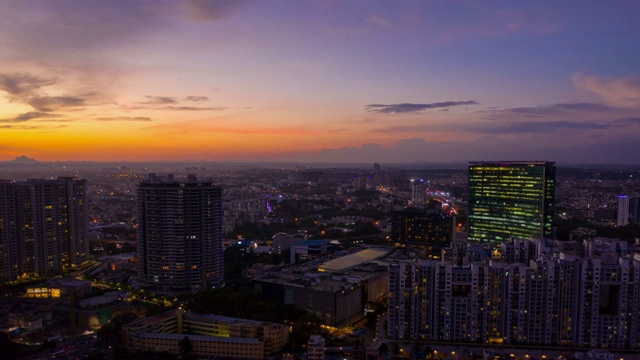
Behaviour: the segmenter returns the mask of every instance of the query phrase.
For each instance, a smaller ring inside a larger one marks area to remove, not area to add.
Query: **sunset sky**
[[[549,160],[564,163],[640,163],[640,1],[402,1],[198,0],[174,1],[0,0],[0,162],[24,155],[43,161],[68,160],[129,161],[152,160],[375,162],[502,160]]]

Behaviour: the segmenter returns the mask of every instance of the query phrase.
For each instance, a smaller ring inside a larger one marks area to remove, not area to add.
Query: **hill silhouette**
[[[13,160],[9,161],[9,163],[16,164],[22,164],[26,165],[31,164],[37,164],[41,162],[39,161],[28,157],[24,155],[22,155]]]

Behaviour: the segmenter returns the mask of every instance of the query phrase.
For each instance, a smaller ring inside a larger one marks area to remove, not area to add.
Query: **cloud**
[[[372,143],[356,146],[337,148],[329,148],[314,152],[299,153],[280,159],[284,161],[335,162],[346,163],[399,163],[430,162],[434,163],[457,162],[466,163],[473,160],[510,160],[543,159],[565,164],[578,163],[638,164],[636,153],[640,153],[640,143],[633,136],[611,139],[600,139],[584,144],[576,144],[553,141],[549,143],[530,141],[524,141],[520,138],[505,140],[492,135],[488,135],[472,141],[458,141],[436,142],[430,141],[420,138],[410,138],[398,140],[395,144],[388,146]]]
[[[69,88],[68,84],[60,82],[57,79],[37,76],[25,73],[16,73],[6,74],[0,74],[0,89],[8,93],[10,101],[30,105],[35,111],[30,114],[42,113],[64,109],[78,111],[78,107],[102,104],[113,101],[106,99],[105,95],[95,91],[83,91],[84,95],[49,95],[53,91],[60,92],[61,89]],[[49,91],[43,88],[56,84],[56,89]],[[71,92],[79,92],[79,89],[75,89],[71,86]],[[73,78],[67,81],[73,81]]]
[[[618,119],[618,122],[625,124],[640,124],[640,117],[634,117],[632,118],[628,118]]]
[[[27,103],[32,106],[36,110],[45,112],[52,111],[63,108],[76,107],[83,106],[85,103],[85,99],[81,97],[73,96],[43,96],[41,97],[35,97],[27,100]]]
[[[219,111],[226,110],[226,107],[206,107],[184,106],[178,106],[182,102],[177,97],[161,96],[145,96],[148,100],[144,102],[139,102],[132,106],[124,106],[123,108],[130,110],[150,109],[155,110],[182,111]],[[188,96],[183,98],[183,101],[190,102],[203,102],[209,100],[209,98],[204,96]],[[160,105],[168,105],[166,106],[158,106]]]
[[[181,106],[166,106],[164,107],[158,108],[163,110],[178,111],[221,111],[226,110],[229,108],[223,107],[201,107]]]
[[[173,97],[161,96],[146,96],[147,100],[146,102],[142,102],[139,104],[147,104],[151,105],[164,104],[174,104],[178,103],[177,99]]]
[[[0,125],[0,129],[7,129],[22,130],[26,130],[43,129],[50,130],[67,127],[65,126],[67,125],[44,126],[38,125]]]
[[[633,77],[611,78],[586,75],[587,74],[577,74],[573,76],[573,83],[577,88],[585,90],[597,95],[606,101],[606,102],[615,106],[636,108],[640,106],[640,77]]]
[[[548,106],[554,108],[573,111],[580,111],[601,112],[610,112],[616,110],[613,107],[602,104],[597,103],[581,102],[576,103],[559,103]]]
[[[563,115],[573,113],[615,113],[620,109],[603,104],[588,102],[576,102],[574,103],[560,103],[528,107],[523,107],[500,109],[492,109],[475,112],[481,114],[489,113],[493,115],[502,115],[510,118],[515,115],[529,117],[538,117],[558,115]]]
[[[251,1],[245,0],[189,0],[184,2],[186,9],[187,20],[199,22],[219,20],[227,16],[229,12],[236,9],[238,7],[249,3]]]
[[[173,22],[182,21],[197,22],[214,21],[224,19],[236,9],[251,2],[247,0],[195,0],[173,1],[142,1],[116,0],[92,2],[81,0],[61,0],[57,1],[35,0],[33,1],[1,2],[0,7],[3,17],[0,27],[0,39],[6,40],[5,48],[24,58],[31,59],[39,55],[46,55],[56,59],[78,60],[82,61],[85,55],[91,56],[96,49],[110,49],[125,44],[143,43],[150,36],[155,36],[158,30],[163,30]],[[49,61],[50,57],[37,60]],[[41,30],[46,28],[46,33]]]
[[[512,122],[499,126],[473,126],[465,125],[458,129],[454,125],[448,124],[447,129],[452,130],[475,133],[500,134],[535,133],[554,133],[561,129],[584,130],[601,130],[608,129],[616,124],[592,121],[582,122],[559,121],[527,121],[523,122]],[[415,124],[413,125],[396,125],[372,130],[372,132],[383,133],[411,133],[435,131],[443,130],[442,126],[437,126],[426,124]]]
[[[149,117],[101,117],[96,119],[96,120],[101,121],[140,121],[144,122],[153,120]]]
[[[45,112],[28,112],[16,116],[11,118],[0,119],[0,123],[17,123],[24,122],[35,119],[48,118],[57,116],[58,115]]]
[[[365,106],[366,110],[372,112],[376,112],[388,114],[389,113],[407,113],[418,112],[429,109],[440,108],[446,108],[454,106],[467,105],[475,105],[479,103],[474,100],[469,100],[467,101],[451,101],[434,103],[420,104],[409,103],[393,104],[386,105],[382,104],[370,104]]]
[[[208,101],[209,99],[209,97],[203,96],[188,96],[183,99],[186,101],[193,102],[197,102]]]
[[[570,130],[575,134],[583,130],[604,130],[616,128],[623,128],[640,123],[640,117],[632,117],[628,118],[617,118],[604,120],[584,120],[580,121],[558,120],[518,121],[504,121],[492,118],[482,118],[491,121],[490,123],[471,124],[467,122],[459,123],[450,123],[444,124],[440,123],[428,124],[423,123],[413,124],[399,124],[372,129],[371,132],[376,133],[424,133],[431,132],[452,131],[476,134],[493,134],[497,135],[502,134],[554,134],[562,130]]]
[[[137,110],[155,110],[178,111],[221,111],[229,109],[228,107],[206,107],[184,106],[165,106],[143,105],[126,105],[121,107],[123,109],[128,111]]]
[[[379,15],[375,14],[370,16],[367,20],[367,22],[384,28],[391,28],[392,26],[391,22],[387,19]]]
[[[152,125],[143,129],[157,131],[164,133],[169,133],[176,135],[190,136],[195,133],[200,134],[204,133],[227,134],[250,135],[279,136],[307,136],[311,137],[318,136],[318,131],[314,129],[310,129],[293,127],[269,127],[253,126],[247,127],[238,125],[238,126],[231,125],[231,126],[215,124],[210,121],[191,120],[177,123],[168,123]]]
[[[409,133],[420,132],[431,131],[435,130],[433,125],[425,124],[404,124],[402,125],[394,125],[386,127],[373,129],[372,128],[371,132],[378,133]]]
[[[8,35],[6,44],[15,54],[27,59],[39,56],[45,63],[52,59],[68,59],[74,62],[81,60],[92,51],[127,41],[139,41],[143,33],[149,33],[161,23],[161,10],[147,2],[135,2],[119,0],[92,3],[74,0],[14,2],[3,7],[3,21],[0,25],[0,31]]]
[[[24,73],[16,73],[8,74],[4,73],[0,75],[0,89],[15,97],[22,97],[30,95],[36,90],[42,87],[53,85],[57,82],[51,78],[43,78]]]
[[[493,127],[478,127],[473,131],[486,133],[499,134],[534,133],[554,133],[561,129],[580,130],[602,130],[607,129],[613,126],[613,124],[593,121],[579,122],[564,121],[540,121],[514,122],[503,126]]]

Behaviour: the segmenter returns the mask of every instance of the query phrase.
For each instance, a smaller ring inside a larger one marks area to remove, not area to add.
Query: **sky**
[[[43,161],[91,160],[96,161],[151,161],[155,160],[331,162],[457,162],[487,160],[546,160],[569,164],[583,163],[640,164],[640,1],[600,1],[404,1],[195,0],[101,1],[71,0],[0,0],[0,162],[24,155]]]

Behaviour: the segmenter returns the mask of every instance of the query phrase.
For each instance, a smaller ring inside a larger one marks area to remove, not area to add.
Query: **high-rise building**
[[[139,279],[141,285],[166,291],[196,291],[202,288],[221,285],[223,281],[223,225],[221,189],[213,184],[211,180],[198,181],[194,175],[189,175],[186,182],[175,181],[172,175],[160,177],[150,173],[148,180],[140,183],[137,190],[138,206],[138,247]]]
[[[640,254],[627,241],[594,239],[583,243],[554,241],[546,239],[525,240],[513,239],[508,243],[502,243],[492,251],[476,245],[468,245],[465,251],[455,251],[454,245],[442,260],[400,260],[389,265],[388,336],[393,339],[494,343],[529,345],[560,345],[615,348],[640,348]]]
[[[396,243],[407,243],[424,248],[427,248],[431,254],[439,254],[442,248],[449,245],[453,239],[455,232],[455,217],[432,210],[413,208],[407,208],[403,210],[392,212],[392,220],[391,239]]]
[[[618,195],[617,221],[616,226],[625,226],[629,224],[629,214],[630,200],[628,196],[624,195]]]
[[[554,202],[555,190],[555,162],[471,162],[469,166],[468,240],[484,242],[505,242],[511,237],[527,239],[533,237],[544,237],[551,238],[553,234]]]
[[[411,196],[411,202],[412,206],[416,206],[420,207],[425,205],[425,195],[424,180],[422,179],[417,180],[411,179],[411,188],[412,192]]]
[[[67,177],[61,177],[56,180],[33,179],[18,182],[5,180],[0,181],[0,282],[17,280],[22,278],[51,276],[60,274],[65,270],[75,268],[89,259],[87,232],[88,222],[86,208],[86,180],[80,180]]]

